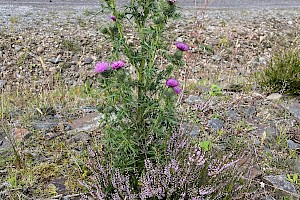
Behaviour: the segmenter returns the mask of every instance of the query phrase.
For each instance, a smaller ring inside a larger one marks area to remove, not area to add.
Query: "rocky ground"
[[[1,115],[3,126],[0,130],[0,196],[16,195],[28,199],[33,199],[50,197],[54,199],[77,199],[82,191],[76,180],[84,175],[83,160],[85,146],[102,132],[97,127],[101,115],[96,107],[101,97],[94,89],[97,85],[94,70],[95,63],[104,59],[110,54],[110,47],[99,30],[105,23],[109,23],[109,15],[97,14],[97,10],[90,7],[64,10],[49,10],[20,7],[17,14],[9,14],[2,17],[2,24],[0,28],[0,67]],[[171,46],[176,41],[183,41],[189,44],[191,48],[186,67],[176,74],[181,83],[185,83],[185,89],[180,98],[178,112],[182,113],[184,121],[191,127],[190,134],[214,140],[217,148],[248,152],[249,160],[253,161],[245,179],[250,179],[254,185],[267,185],[254,190],[251,199],[274,199],[291,195],[299,199],[299,186],[297,181],[287,181],[286,176],[300,173],[299,153],[300,145],[300,107],[299,98],[280,94],[270,94],[260,89],[255,79],[255,73],[267,67],[273,54],[281,49],[299,46],[300,12],[298,8],[277,9],[182,9],[182,19],[171,22],[165,35]],[[4,127],[8,127],[7,131],[14,139],[23,159],[25,168],[18,169],[14,163],[12,155],[8,150],[11,145],[4,133]],[[127,37],[133,40],[133,36],[128,32]],[[215,135],[221,135],[221,139],[216,140]]]

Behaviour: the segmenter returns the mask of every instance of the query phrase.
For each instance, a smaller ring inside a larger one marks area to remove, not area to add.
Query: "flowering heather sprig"
[[[116,19],[116,16],[112,15],[110,18],[111,20],[116,21],[117,17]]]
[[[178,42],[176,42],[176,46],[179,50],[184,51],[188,51],[189,49],[188,45],[184,43]]]
[[[97,63],[95,67],[95,71],[98,73],[101,73],[107,70],[108,70],[109,64],[106,62],[101,62]]]
[[[174,87],[178,86],[178,81],[175,79],[171,78],[167,80],[166,83],[167,86],[170,87],[174,88]]]
[[[111,65],[112,69],[115,70],[116,70],[125,66],[126,63],[123,61],[114,61]]]

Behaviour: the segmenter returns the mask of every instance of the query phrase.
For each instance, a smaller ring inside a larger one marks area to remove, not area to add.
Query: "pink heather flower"
[[[123,61],[114,61],[111,65],[112,69],[114,70],[124,67],[126,63]]]
[[[184,51],[188,51],[189,48],[188,45],[184,44],[186,43],[176,42],[176,46],[179,50]]]
[[[178,86],[174,87],[173,86],[173,90],[174,90],[176,94],[178,94],[182,91],[181,90]]]
[[[116,21],[116,16],[112,15],[110,18],[111,20]]]
[[[178,81],[175,79],[171,78],[166,81],[166,85],[169,87],[174,87],[178,86]]]
[[[107,70],[108,70],[109,64],[106,62],[100,62],[96,64],[95,69],[96,73],[101,73]]]

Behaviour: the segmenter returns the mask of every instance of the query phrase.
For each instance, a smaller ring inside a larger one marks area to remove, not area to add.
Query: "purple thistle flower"
[[[188,51],[189,49],[188,45],[184,43],[178,42],[176,42],[176,46],[179,50],[184,51]]]
[[[172,5],[173,4],[178,0],[168,0],[168,3]]]
[[[108,70],[109,64],[106,62],[100,62],[96,64],[95,69],[96,73],[101,73],[107,70]]]
[[[114,61],[111,65],[112,69],[114,70],[124,67],[126,63],[123,61]]]
[[[169,87],[173,87],[173,88],[177,86],[178,86],[178,81],[175,79],[171,78],[166,81],[166,85]]]
[[[178,94],[182,91],[181,90],[178,86],[174,87],[173,86],[173,90],[174,90],[176,94]]]
[[[110,18],[111,20],[116,21],[117,17],[116,19],[116,16],[112,15]]]

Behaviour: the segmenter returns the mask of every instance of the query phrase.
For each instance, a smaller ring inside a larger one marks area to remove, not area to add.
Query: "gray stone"
[[[194,103],[201,102],[202,100],[203,99],[199,96],[191,95],[186,99],[186,102],[191,104]]]
[[[193,127],[189,134],[190,135],[193,137],[198,137],[200,134],[200,127],[196,125],[194,126]]]
[[[291,140],[287,140],[287,144],[289,148],[289,149],[294,150],[300,149],[300,144],[295,142]]]
[[[264,133],[266,134],[266,138],[272,140],[270,139],[274,139],[276,136],[276,128],[274,127],[262,124],[260,125],[258,125],[255,129],[251,131],[251,134],[254,135],[258,136],[259,138],[263,138],[262,137]]]
[[[99,112],[92,112],[94,113],[89,113],[87,114],[83,117],[72,121],[71,125],[70,123],[71,129],[71,130],[66,133],[71,134],[81,132],[88,132],[96,130],[99,126],[99,121],[105,116],[102,114],[97,113]]]
[[[251,118],[255,116],[256,114],[256,107],[252,106],[247,109],[245,115],[246,113],[246,118]]]
[[[214,61],[221,61],[222,57],[223,56],[217,55],[213,55],[212,58]]]
[[[300,120],[300,105],[298,100],[294,99],[290,100],[290,101],[286,103],[282,103],[281,106],[288,111],[295,117]]]
[[[208,121],[208,125],[213,129],[217,131],[222,129],[224,126],[224,122],[221,120],[213,118],[214,119],[211,119]]]
[[[93,58],[89,57],[85,59],[84,60],[84,64],[90,64],[95,60]]]
[[[31,123],[32,127],[36,130],[38,130],[44,132],[52,131],[53,130],[57,127],[58,123],[58,122],[53,120],[49,120],[47,121],[35,121]]]
[[[0,80],[0,89],[1,89],[5,86],[6,82],[5,80]]]
[[[57,64],[61,62],[62,62],[62,60],[60,56],[58,56],[58,57],[50,59],[49,61],[53,64]]]
[[[300,160],[298,159],[294,159],[292,164],[294,172],[300,174]]]
[[[268,176],[264,177],[264,180],[273,185],[274,187],[280,189],[278,190],[282,190],[279,192],[286,193],[288,195],[290,195],[290,193],[297,195],[297,192],[293,184],[293,183],[290,182],[286,180],[286,175],[274,175],[276,176],[270,175],[272,176]]]
[[[232,109],[227,112],[227,117],[231,120],[235,121],[237,117],[237,114],[235,110]]]
[[[265,197],[265,200],[277,200],[275,198],[269,195]]]
[[[282,98],[282,95],[278,93],[274,93],[266,97],[267,100],[273,101],[278,100]]]

